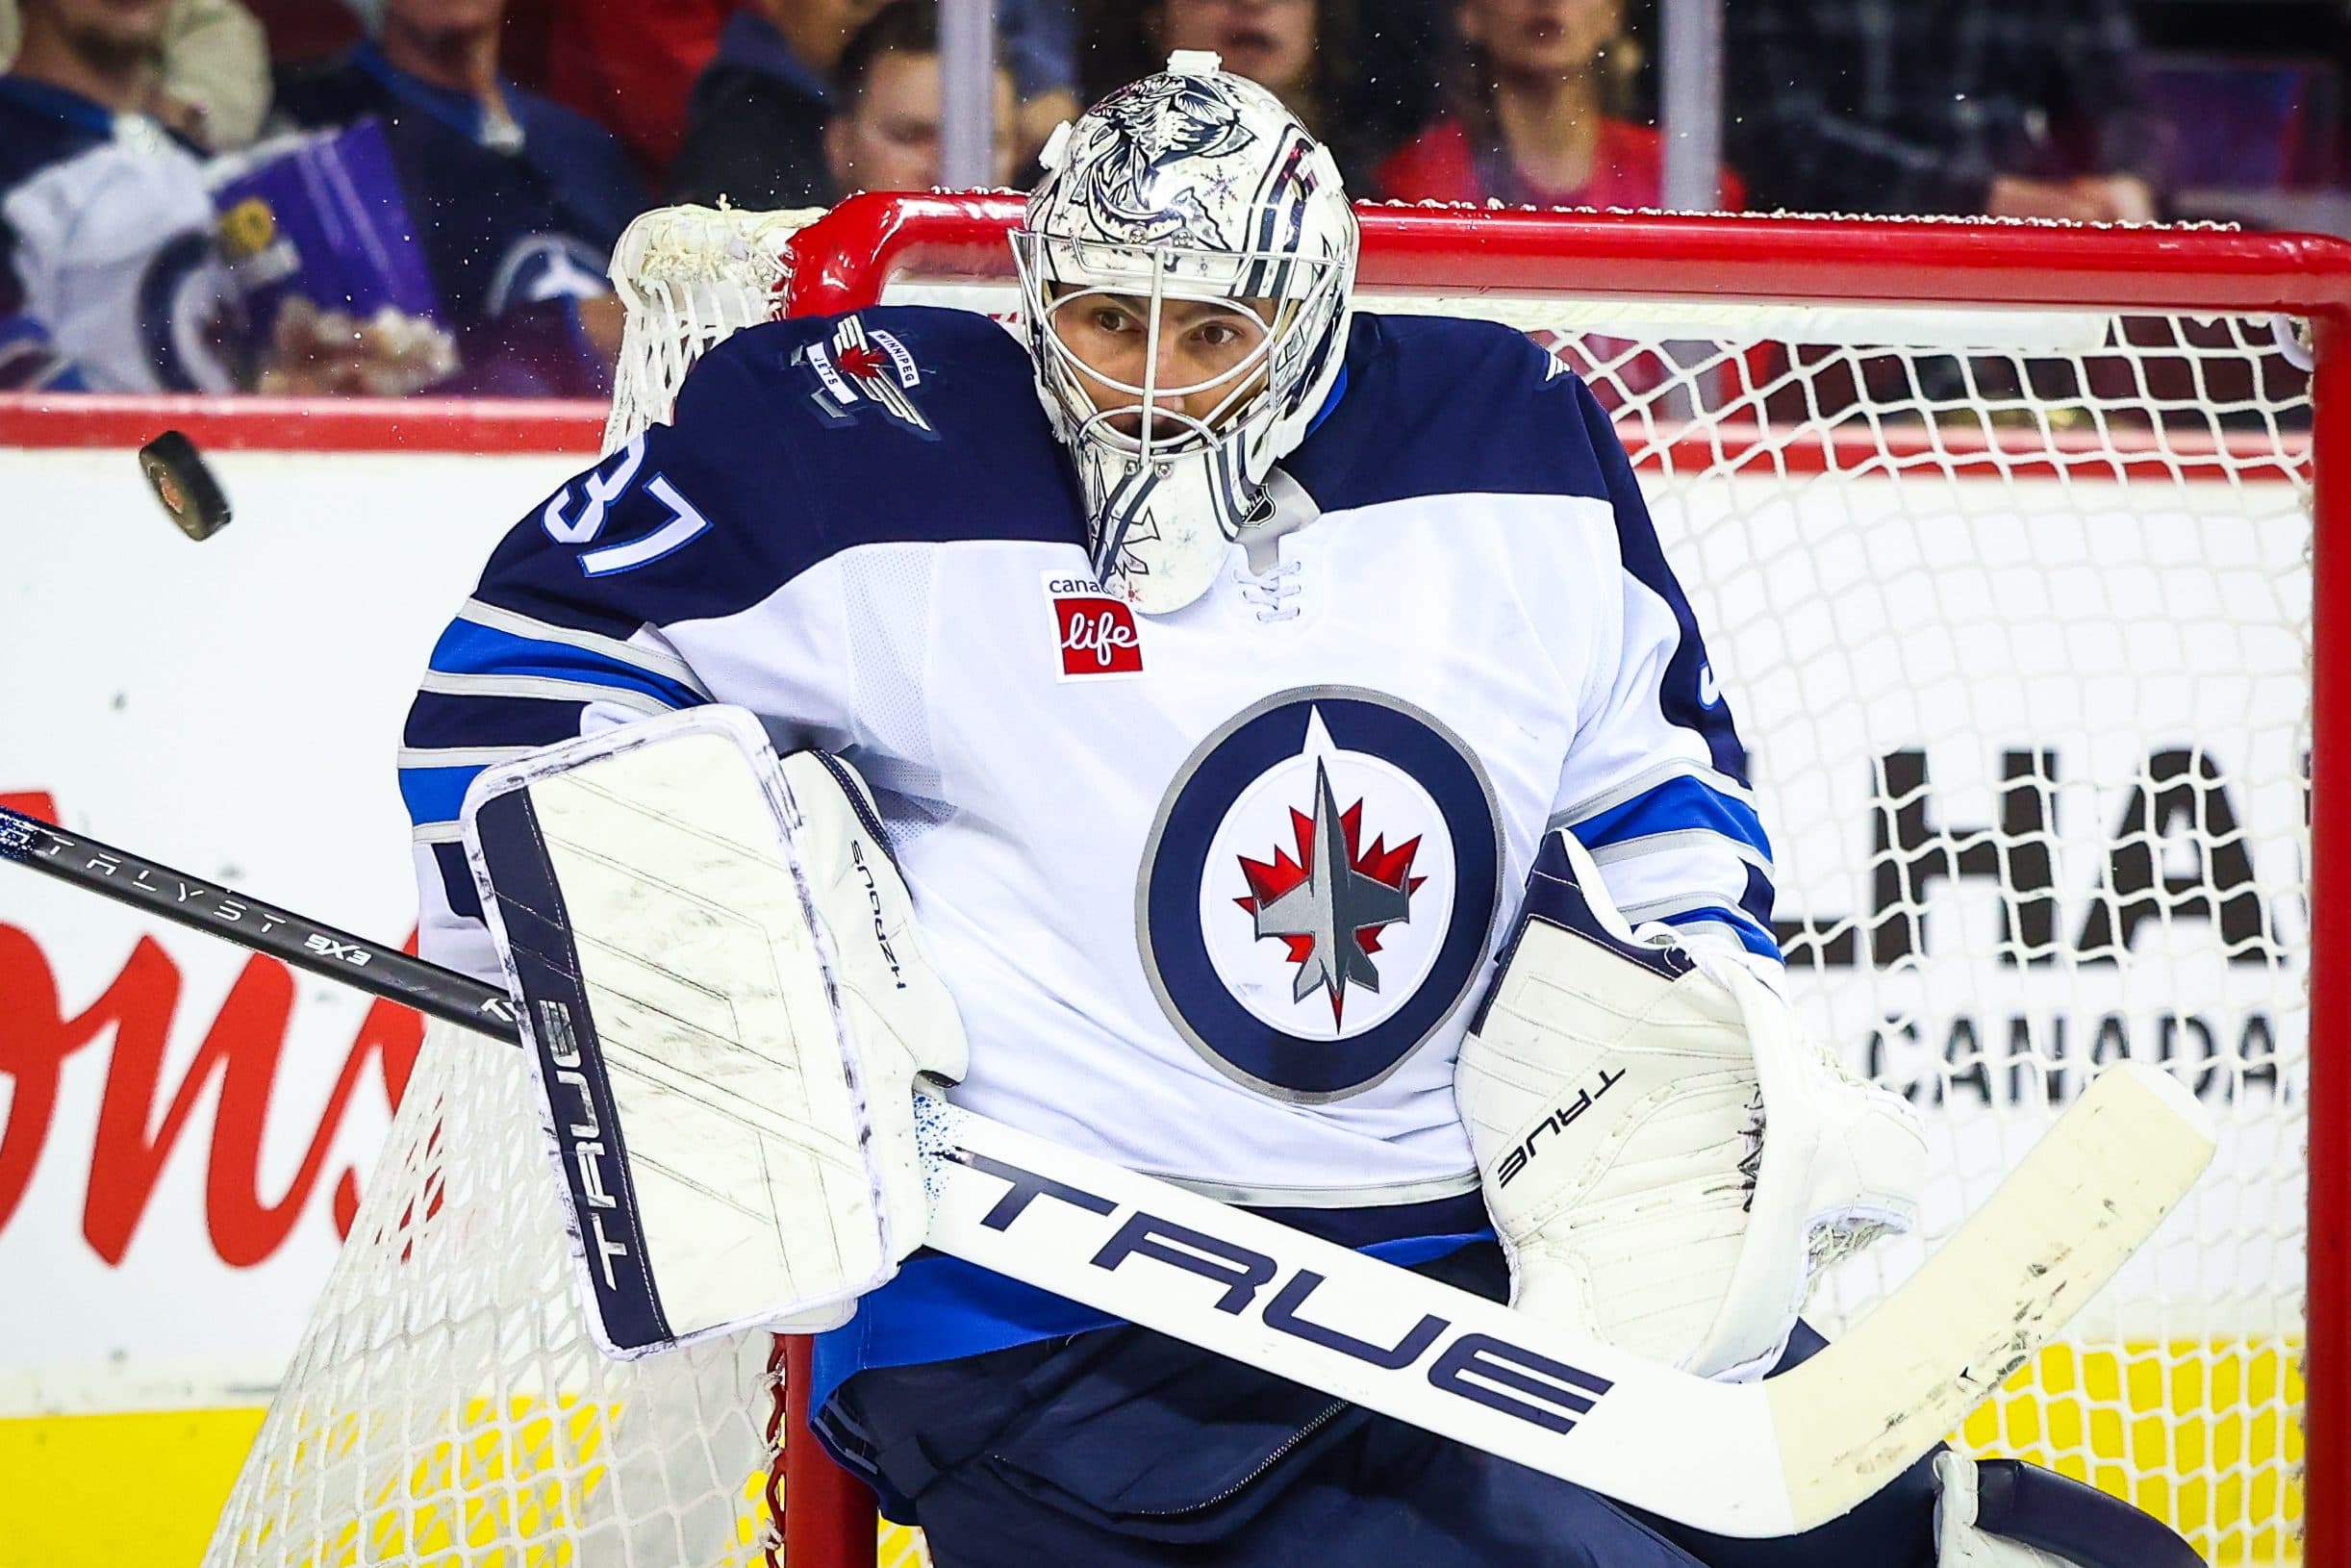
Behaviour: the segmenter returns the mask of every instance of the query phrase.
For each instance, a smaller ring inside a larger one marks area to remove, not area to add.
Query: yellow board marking
[[[200,1560],[211,1530],[262,1419],[263,1410],[248,1408],[0,1420],[0,1568],[99,1568],[110,1563],[191,1568]]]

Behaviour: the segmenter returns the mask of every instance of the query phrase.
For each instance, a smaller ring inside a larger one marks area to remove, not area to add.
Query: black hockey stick
[[[335,927],[323,924],[6,808],[0,808],[0,860],[10,860],[136,908],[209,933],[385,999],[408,1005],[429,1016],[520,1044],[513,1003],[506,994],[460,974]]]

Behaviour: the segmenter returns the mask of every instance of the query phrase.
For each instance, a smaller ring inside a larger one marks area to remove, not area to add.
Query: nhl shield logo
[[[1496,906],[1503,856],[1500,819],[1490,784],[1464,743],[1430,716],[1383,693],[1327,686],[1278,694],[1229,721],[1189,758],[1166,796],[1146,852],[1137,906],[1142,959],[1170,1024],[1219,1070],[1270,1095],[1308,1103],[1341,1100],[1376,1085],[1405,1061],[1461,1003],[1476,977]]]

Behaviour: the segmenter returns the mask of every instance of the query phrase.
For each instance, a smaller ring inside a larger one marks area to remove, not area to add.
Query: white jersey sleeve
[[[1592,853],[1613,900],[1631,923],[1660,922],[1678,927],[1686,942],[1732,946],[1778,964],[1782,955],[1772,933],[1773,871],[1769,839],[1749,784],[1746,753],[1692,609],[1665,558],[1629,458],[1593,395],[1579,383],[1577,396],[1615,512],[1619,594],[1600,596],[1594,685],[1584,693],[1579,725],[1560,775],[1551,826],[1567,828]]]
[[[460,810],[468,788],[484,770],[535,749],[718,699],[759,713],[778,749],[850,751],[872,739],[856,694],[872,673],[855,646],[822,486],[805,478],[790,434],[795,423],[816,418],[792,357],[822,324],[785,323],[740,335],[700,361],[680,395],[672,423],[654,426],[559,489],[523,517],[493,551],[474,590],[434,645],[402,735],[399,784],[415,828],[422,955],[494,982],[500,974],[459,842]],[[869,775],[889,786],[886,762]]]

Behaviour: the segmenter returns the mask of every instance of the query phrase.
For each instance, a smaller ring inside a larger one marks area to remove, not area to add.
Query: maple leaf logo
[[[883,352],[868,342],[857,342],[843,349],[836,355],[836,363],[843,371],[852,376],[861,377],[878,376],[887,373],[890,362]]]
[[[920,384],[920,376],[902,343],[887,332],[876,330],[869,334],[859,315],[842,317],[832,335],[829,358],[835,373],[825,383],[825,392],[844,409],[863,398],[877,404],[891,416],[927,438],[936,439],[929,422],[909,395],[909,390]]]
[[[1270,862],[1237,857],[1251,893],[1234,901],[1254,919],[1256,937],[1283,941],[1296,973],[1292,999],[1300,1002],[1319,987],[1327,995],[1335,1025],[1342,1022],[1346,988],[1351,982],[1376,994],[1380,989],[1377,954],[1383,926],[1408,922],[1410,898],[1427,879],[1410,874],[1421,841],[1419,835],[1391,848],[1378,837],[1366,848],[1361,844],[1363,801],[1339,809],[1323,762],[1317,759],[1313,812],[1290,811],[1296,856],[1278,845]]]

